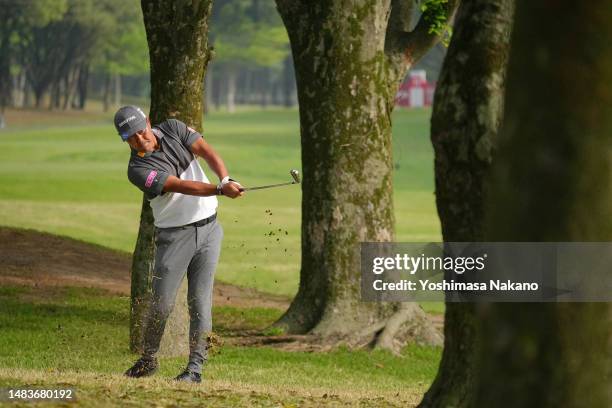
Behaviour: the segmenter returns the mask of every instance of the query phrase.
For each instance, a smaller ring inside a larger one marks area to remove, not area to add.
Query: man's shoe
[[[193,372],[189,370],[185,370],[175,378],[175,381],[194,383],[201,383],[201,374]]]
[[[125,372],[125,376],[137,378],[149,376],[153,374],[157,371],[158,367],[158,363],[157,359],[143,358],[138,359],[133,366]]]

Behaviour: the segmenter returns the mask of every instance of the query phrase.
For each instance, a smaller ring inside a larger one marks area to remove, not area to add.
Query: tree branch
[[[400,0],[392,0],[391,12],[387,32],[387,54],[403,66],[397,68],[405,68],[410,66],[417,62],[423,55],[441,39],[441,33],[430,32],[430,23],[434,18],[435,11],[431,9],[425,11],[412,31],[408,31],[409,23],[412,12],[412,7],[405,4],[412,1]],[[448,0],[443,7],[445,16],[447,21],[451,19],[459,4],[459,0]]]

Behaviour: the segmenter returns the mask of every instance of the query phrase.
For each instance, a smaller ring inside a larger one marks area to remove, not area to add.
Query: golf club
[[[293,169],[289,172],[293,180],[293,181],[289,182],[276,184],[268,185],[253,187],[241,188],[240,191],[248,191],[264,189],[295,184],[299,184],[300,182],[300,176],[298,170]]]

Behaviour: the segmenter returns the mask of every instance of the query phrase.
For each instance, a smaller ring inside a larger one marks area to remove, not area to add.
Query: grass
[[[0,325],[3,329],[0,339],[0,386],[74,386],[81,403],[112,404],[117,402],[192,405],[206,400],[207,405],[231,406],[240,405],[270,406],[305,405],[319,406],[326,402],[351,405],[360,401],[369,405],[414,405],[435,374],[440,349],[412,345],[405,349],[403,359],[385,352],[356,352],[343,349],[325,353],[289,352],[266,348],[224,346],[210,361],[205,372],[205,384],[200,388],[174,384],[168,380],[185,367],[183,358],[162,358],[160,373],[150,379],[126,381],[120,375],[135,357],[127,351],[129,298],[110,296],[101,290],[74,288],[45,289],[21,286],[0,287]],[[213,310],[215,330],[219,332],[241,329],[261,329],[278,317],[280,311],[272,309],[242,309],[223,307]]]
[[[127,349],[129,299],[92,289],[0,286],[0,386],[75,387],[82,406],[314,406],[415,406],[435,374],[440,355],[440,349],[408,345],[401,359],[385,352],[350,351],[343,349],[325,353],[289,352],[271,348],[224,346],[219,354],[212,357],[200,388],[168,381],[185,366],[182,358],[163,358],[160,374],[144,380],[126,380],[121,374],[135,358]],[[113,132],[112,114],[9,111],[7,117],[10,128],[0,131],[0,225],[34,229],[71,237],[129,253],[135,244],[142,194],[126,180],[127,149]],[[217,275],[220,280],[292,297],[298,286],[300,258],[300,188],[288,188],[250,194],[242,200],[223,200],[218,214],[226,232]],[[249,186],[288,180],[288,169],[300,167],[298,111],[281,109],[262,111],[245,110],[234,115],[215,112],[205,119],[204,137],[222,154],[233,176]],[[433,155],[428,136],[429,110],[395,111],[394,115],[395,207],[397,241],[436,241],[441,239],[433,194]],[[223,338],[238,330],[264,330],[265,335],[279,334],[265,329],[283,311],[267,308],[240,308],[224,306],[213,309],[214,328]],[[442,313],[443,303],[424,303],[426,311]]]
[[[142,194],[126,180],[126,167],[129,154],[126,146],[119,142],[112,125],[112,114],[87,114],[88,124],[73,113],[56,113],[25,111],[8,111],[8,123],[15,126],[0,131],[0,225],[29,228],[68,236],[126,252],[132,252],[137,232]],[[221,280],[273,293],[291,296],[295,294],[299,278],[300,252],[300,216],[301,190],[294,186],[285,188],[252,193],[240,200],[223,199],[218,214],[226,232],[217,276]],[[247,110],[236,114],[213,113],[205,119],[204,137],[220,152],[234,177],[246,185],[256,185],[289,180],[288,169],[300,167],[298,114],[296,110],[271,109],[264,111]],[[433,190],[433,152],[428,138],[430,110],[397,110],[394,114],[395,207],[397,241],[440,241],[439,222],[436,214]]]

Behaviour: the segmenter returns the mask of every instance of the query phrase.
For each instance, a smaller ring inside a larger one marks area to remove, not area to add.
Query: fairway
[[[132,252],[137,234],[142,194],[127,181],[126,172],[129,150],[114,132],[111,113],[85,116],[91,123],[87,124],[70,115],[63,118],[45,112],[13,111],[7,117],[16,126],[0,131],[0,225],[29,228],[75,238],[125,252]],[[281,188],[253,192],[238,200],[220,199],[219,216],[225,230],[221,261],[217,273],[217,279],[239,285],[253,287],[266,292],[291,296],[295,294],[299,279],[300,251],[301,193],[299,186],[289,186]],[[244,111],[233,114],[217,112],[208,115],[204,122],[204,137],[223,157],[232,176],[247,186],[290,181],[289,169],[300,168],[299,118],[297,110],[272,109]],[[394,114],[394,191],[397,241],[440,241],[439,223],[435,209],[433,173],[433,154],[429,138],[429,110],[397,110]],[[209,177],[214,180],[212,172],[205,167]]]

